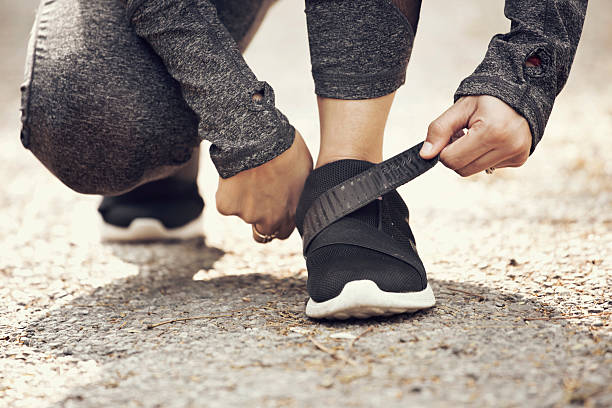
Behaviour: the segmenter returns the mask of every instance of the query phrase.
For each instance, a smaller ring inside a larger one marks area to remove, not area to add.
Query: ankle
[[[351,153],[319,154],[315,168],[321,167],[329,163],[341,160],[348,159],[356,160],[365,161],[373,163],[380,163],[382,160],[382,155],[369,153],[357,152],[353,152]]]

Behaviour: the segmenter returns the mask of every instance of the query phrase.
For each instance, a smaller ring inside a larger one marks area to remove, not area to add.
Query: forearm
[[[579,41],[585,16],[588,0],[552,0],[546,1],[524,0],[506,0],[505,14],[511,21],[511,29],[509,33],[495,35],[490,43],[485,58],[472,75],[462,81],[455,95],[455,100],[468,95],[490,95],[501,99],[528,120],[532,136],[531,153],[542,137],[556,97],[566,83]],[[536,66],[526,63],[532,56]]]
[[[181,0],[126,0],[128,16],[137,34],[149,43],[163,61],[168,71],[181,86],[185,100],[199,118],[199,133],[201,138],[211,142],[211,156],[221,177],[230,177],[241,171],[261,165],[276,157],[292,145],[295,131],[286,118],[275,106],[274,93],[268,84],[257,79],[245,62],[236,43],[218,18],[215,7],[209,1]]]

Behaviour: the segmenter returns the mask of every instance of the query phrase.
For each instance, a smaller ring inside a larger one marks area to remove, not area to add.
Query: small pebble
[[[346,332],[341,332],[339,333],[334,333],[329,336],[330,338],[337,339],[346,339],[351,340],[356,338],[356,336],[354,334]]]

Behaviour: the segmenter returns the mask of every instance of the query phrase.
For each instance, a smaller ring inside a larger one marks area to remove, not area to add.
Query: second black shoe
[[[129,192],[118,196],[110,196],[104,197],[98,209],[102,218],[101,233],[101,238],[106,241],[136,241],[179,240],[195,238],[203,235],[203,224],[202,216],[204,204],[196,183],[178,180],[174,178],[168,178],[144,184]]]

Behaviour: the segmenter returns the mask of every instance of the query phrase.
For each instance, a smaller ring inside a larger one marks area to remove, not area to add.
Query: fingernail
[[[430,142],[426,141],[423,144],[423,145],[420,152],[421,155],[428,155],[432,152],[433,146]]]

